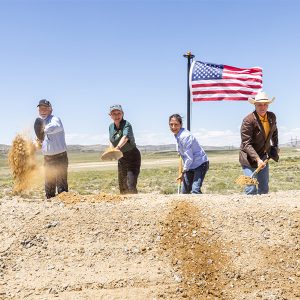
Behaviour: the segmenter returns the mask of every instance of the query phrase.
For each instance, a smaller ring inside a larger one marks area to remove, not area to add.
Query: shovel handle
[[[255,173],[256,174],[264,167],[261,165],[253,172],[252,177]],[[270,158],[269,158],[265,160],[264,163],[267,164]]]
[[[178,186],[178,194],[180,194],[181,188],[182,178],[183,164],[181,156],[179,159],[178,168],[178,176],[177,180]]]

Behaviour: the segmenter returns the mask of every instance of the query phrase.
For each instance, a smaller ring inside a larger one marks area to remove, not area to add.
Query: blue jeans
[[[268,164],[254,176],[258,181],[258,188],[257,190],[256,185],[247,185],[245,188],[245,194],[250,195],[263,194],[267,194],[269,191],[269,166]],[[250,178],[251,174],[255,171],[255,168],[252,168],[247,166],[243,166],[242,168],[245,176],[249,176]]]
[[[192,169],[184,173],[183,180],[182,190],[182,194],[190,194],[188,193],[197,194],[202,194],[201,189],[207,170],[208,172],[209,166],[209,162],[207,161],[202,164],[198,167],[194,169]]]

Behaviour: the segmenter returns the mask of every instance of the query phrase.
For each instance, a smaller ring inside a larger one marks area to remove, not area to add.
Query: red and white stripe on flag
[[[248,68],[239,68],[226,65],[217,64],[194,61],[191,66],[190,71],[190,89],[192,101],[215,101],[230,100],[243,101],[248,100],[249,97],[254,97],[262,88],[262,68],[258,67]]]

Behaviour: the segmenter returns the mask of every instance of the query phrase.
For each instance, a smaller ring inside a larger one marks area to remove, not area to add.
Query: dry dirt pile
[[[93,203],[103,201],[113,201],[111,202],[121,201],[125,200],[128,197],[121,195],[109,194],[105,193],[86,195],[81,195],[77,193],[69,192],[64,192],[58,195],[57,194],[57,199],[61,201],[66,204],[74,204],[80,202],[88,202]]]
[[[65,193],[49,202],[8,196],[0,200],[0,299],[164,299],[300,299],[300,191],[270,193],[264,196],[222,195],[138,195],[122,197],[117,195],[92,195],[82,196],[70,193]]]

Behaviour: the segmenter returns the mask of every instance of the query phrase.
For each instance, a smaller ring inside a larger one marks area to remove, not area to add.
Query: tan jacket
[[[241,143],[239,157],[239,161],[242,166],[246,166],[250,167],[257,168],[257,158],[265,159],[266,155],[270,153],[271,144],[277,148],[278,148],[278,131],[276,121],[276,117],[274,113],[268,111],[267,115],[270,126],[270,133],[266,138],[263,126],[256,112],[254,111],[245,117],[242,123],[241,128]]]

